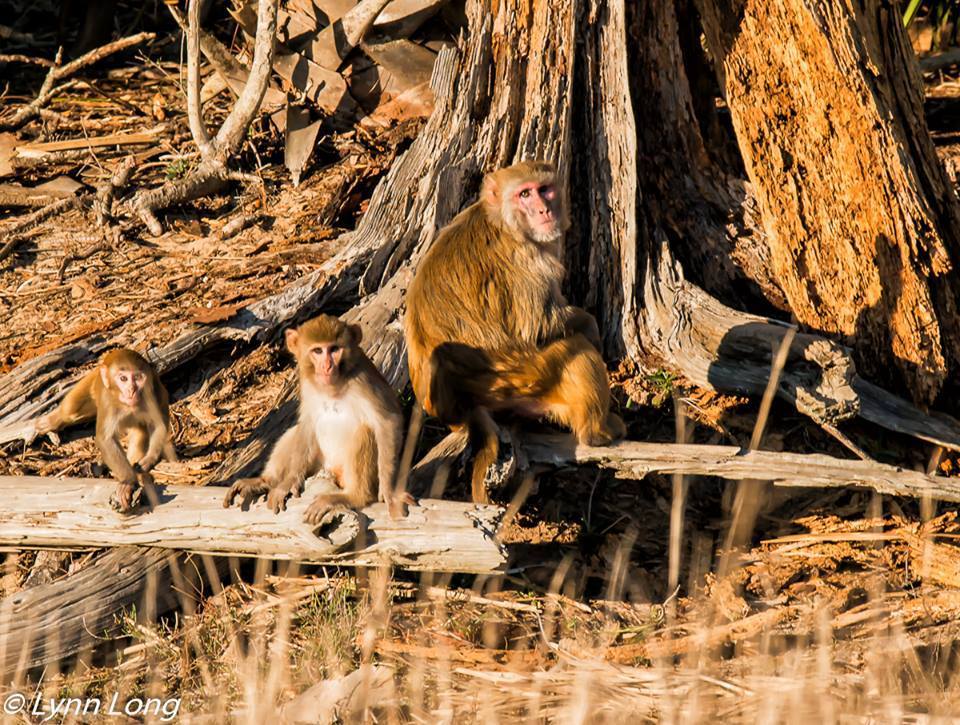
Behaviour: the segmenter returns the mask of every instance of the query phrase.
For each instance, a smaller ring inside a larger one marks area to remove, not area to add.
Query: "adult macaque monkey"
[[[342,506],[361,508],[378,499],[387,503],[391,517],[398,518],[405,514],[405,505],[414,502],[408,494],[393,490],[403,430],[402,412],[394,391],[359,346],[362,334],[360,326],[347,324],[332,316],[322,315],[286,332],[286,346],[297,360],[300,383],[300,407],[298,423],[283,434],[276,444],[260,477],[239,480],[225,493],[224,506],[229,507],[239,495],[245,506],[261,495],[266,495],[268,504],[276,513],[284,509],[287,496],[300,496],[305,479],[324,468],[333,475],[344,492],[335,494],[319,494],[305,511],[305,521],[316,525],[330,509]]]
[[[96,442],[106,464],[118,482],[114,503],[120,511],[127,512],[132,508],[138,483],[146,489],[154,483],[150,472],[162,456],[171,461],[178,459],[170,437],[169,414],[169,396],[152,367],[140,354],[128,349],[116,349],[104,355],[97,367],[86,375],[67,394],[56,410],[38,420],[35,432],[41,435],[96,418]],[[121,448],[121,437],[127,435],[127,454]]]
[[[499,442],[491,411],[508,409],[529,416],[546,416],[572,429],[580,443],[602,446],[625,435],[623,420],[609,410],[610,396],[606,368],[599,352],[599,329],[590,313],[568,304],[560,289],[564,272],[560,244],[568,224],[565,201],[557,185],[555,168],[546,162],[523,162],[486,175],[479,199],[442,229],[421,263],[408,290],[405,328],[410,376],[414,391],[426,410],[451,426],[467,426],[476,456],[472,476],[472,495],[474,502],[488,502],[484,473],[498,455]]]

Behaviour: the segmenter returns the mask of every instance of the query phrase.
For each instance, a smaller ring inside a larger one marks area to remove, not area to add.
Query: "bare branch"
[[[253,60],[250,75],[242,93],[214,140],[217,156],[224,160],[239,150],[250,124],[259,108],[269,83],[274,55],[278,0],[265,0],[258,3],[258,21]]]
[[[200,99],[200,69],[199,11],[200,5],[200,0],[190,0],[189,9],[189,21],[186,29],[187,53],[187,103],[188,117],[191,133],[200,151],[202,157],[207,158],[212,151],[211,138],[204,124]]]

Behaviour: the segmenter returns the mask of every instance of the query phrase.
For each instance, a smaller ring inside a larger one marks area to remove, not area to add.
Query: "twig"
[[[55,202],[30,214],[24,219],[4,231],[8,239],[0,249],[0,262],[9,256],[23,239],[23,234],[30,229],[45,220],[57,214],[62,213],[78,205],[83,197],[69,197]]]
[[[0,63],[19,63],[39,65],[45,67],[54,67],[54,62],[47,59],[19,54],[0,54]]]
[[[61,67],[62,49],[58,50],[57,55],[35,99],[15,112],[9,121],[0,122],[0,130],[14,131],[39,115],[40,110],[55,96],[77,85],[78,81],[70,81],[55,87],[56,83],[65,79],[82,69],[116,53],[156,37],[154,33],[141,33],[114,41],[91,51]]]
[[[242,231],[256,222],[259,217],[258,213],[240,214],[236,216],[224,225],[218,232],[216,236],[221,241],[229,239],[238,234]]]
[[[187,88],[187,101],[188,119],[191,133],[203,157],[207,156],[210,150],[211,139],[203,121],[200,96],[200,45],[199,30],[200,2],[194,1],[188,5],[189,22],[186,34],[187,42],[187,71],[188,75]]]
[[[126,186],[137,162],[133,155],[128,155],[118,167],[111,179],[100,187],[97,192],[93,207],[96,215],[98,225],[104,225],[112,214],[112,203],[117,192]]]
[[[95,254],[113,250],[113,245],[110,239],[108,239],[105,232],[104,237],[91,245],[81,252],[66,255],[59,266],[57,275],[58,281],[62,282],[64,278],[66,270],[70,263],[87,259]]]
[[[157,34],[150,32],[143,32],[117,40],[90,51],[60,68],[55,75],[57,81],[72,75],[81,69],[93,64],[113,54],[155,38]]]

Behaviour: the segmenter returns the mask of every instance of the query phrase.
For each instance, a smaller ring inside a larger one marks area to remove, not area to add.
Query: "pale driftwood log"
[[[172,553],[160,548],[148,549],[125,547],[107,553],[76,572],[56,581],[35,586],[0,600],[0,675],[7,681],[17,674],[65,660],[86,649],[95,648],[98,638],[117,629],[116,613],[126,607],[135,606],[142,610],[141,601],[151,576],[156,577],[152,594],[159,614],[175,602],[166,602],[162,594],[170,588],[166,565]]]
[[[573,436],[558,434],[530,434],[516,440],[529,462],[559,466],[571,464],[593,464],[616,471],[622,477],[642,479],[649,473],[713,476],[730,480],[749,480],[768,481],[778,486],[828,488],[852,486],[871,489],[883,494],[914,497],[929,497],[939,500],[960,502],[960,481],[926,474],[870,461],[841,459],[825,455],[746,450],[739,447],[628,441],[605,447],[577,445]],[[427,487],[441,465],[452,466],[465,449],[466,437],[459,433],[450,433],[411,472],[411,489],[416,493]]]
[[[243,511],[237,506],[227,509],[222,506],[223,487],[169,486],[160,488],[160,502],[155,508],[126,516],[113,512],[108,501],[117,484],[103,479],[23,477],[0,477],[0,495],[4,502],[0,515],[0,545],[27,548],[80,548],[126,546],[151,546],[202,553],[300,561],[304,563],[356,566],[394,565],[405,569],[477,573],[497,571],[506,561],[504,550],[493,538],[503,512],[499,507],[423,499],[401,520],[390,519],[383,504],[370,505],[359,514],[350,510],[338,513],[320,527],[303,523],[303,512],[315,494],[332,484],[322,479],[311,480],[303,497],[290,501],[287,510],[275,516],[262,501]]]

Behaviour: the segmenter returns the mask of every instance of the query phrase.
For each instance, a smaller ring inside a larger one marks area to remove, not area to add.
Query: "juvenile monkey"
[[[260,477],[238,480],[226,493],[223,507],[229,507],[239,495],[245,505],[263,494],[275,513],[284,509],[287,496],[300,496],[305,479],[324,468],[335,477],[343,493],[318,495],[306,509],[305,521],[318,524],[328,510],[341,506],[361,508],[378,499],[387,503],[391,518],[405,515],[405,505],[414,502],[408,494],[394,492],[394,481],[402,438],[402,412],[394,391],[359,346],[363,332],[358,325],[349,325],[330,315],[321,315],[285,333],[287,347],[297,360],[300,385],[300,407],[298,423],[283,434],[276,444]]]
[[[128,349],[116,349],[105,354],[97,367],[82,378],[67,394],[56,410],[38,420],[35,432],[41,435],[96,418],[95,440],[106,464],[118,482],[115,498],[120,511],[130,511],[138,482],[146,488],[152,484],[151,470],[162,456],[171,461],[178,460],[170,437],[169,416],[169,396],[152,367],[140,354]],[[120,439],[127,434],[127,451],[125,456]]]
[[[546,416],[572,429],[580,443],[602,446],[625,435],[624,422],[611,411],[607,371],[599,351],[598,324],[588,312],[568,304],[560,289],[564,272],[560,244],[568,224],[565,201],[557,184],[554,166],[544,162],[523,162],[486,175],[478,201],[460,213],[440,232],[421,263],[408,290],[405,329],[410,375],[415,394],[426,410],[451,426],[467,426],[476,456],[472,476],[472,495],[475,502],[489,501],[483,480],[488,466],[497,458],[499,443],[491,411],[508,410],[531,416]]]

